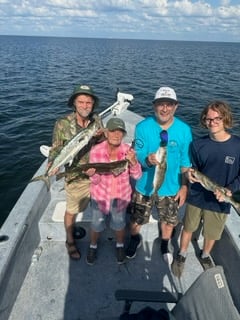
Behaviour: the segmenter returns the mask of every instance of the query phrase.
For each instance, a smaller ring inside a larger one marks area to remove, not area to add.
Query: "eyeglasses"
[[[175,105],[173,102],[158,102],[160,103],[155,103],[155,106],[159,108],[162,108],[167,107],[165,108],[170,109],[176,106]]]
[[[205,119],[205,123],[208,125],[212,123],[217,124],[219,124],[222,120],[224,118],[220,117],[216,117],[214,118],[207,118]]]
[[[167,146],[168,142],[168,132],[166,130],[162,130],[160,133],[160,140],[161,138],[160,146],[164,147]]]

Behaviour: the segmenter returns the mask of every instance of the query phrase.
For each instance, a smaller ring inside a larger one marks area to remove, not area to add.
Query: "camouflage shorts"
[[[150,196],[145,196],[136,191],[133,194],[131,205],[131,215],[130,219],[132,223],[136,223],[142,225],[148,223],[153,206],[155,205],[157,210],[158,216],[160,222],[164,222],[168,224],[176,225],[178,222],[178,202],[174,200],[174,196],[168,196],[158,197],[156,201]]]

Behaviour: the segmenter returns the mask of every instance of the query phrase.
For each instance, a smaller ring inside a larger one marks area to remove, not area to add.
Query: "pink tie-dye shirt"
[[[115,176],[112,174],[94,174],[91,178],[90,176],[91,182],[90,190],[91,198],[98,203],[98,207],[101,212],[108,214],[110,209],[110,203],[112,199],[112,191],[114,187],[114,194],[117,195],[117,207],[118,211],[121,211],[127,207],[131,199],[132,189],[130,182],[130,177],[134,179],[139,179],[142,173],[141,166],[138,161],[137,164],[133,166],[130,163],[126,170],[117,176]],[[110,162],[107,145],[107,141],[103,141],[103,142],[91,148],[89,161],[90,163],[101,162]],[[126,154],[130,147],[127,143],[122,143],[118,148],[117,155],[117,160],[124,160]]]

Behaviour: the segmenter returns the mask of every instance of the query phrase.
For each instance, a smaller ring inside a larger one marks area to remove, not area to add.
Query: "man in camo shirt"
[[[73,230],[76,217],[76,214],[86,209],[90,199],[90,181],[88,175],[82,174],[77,176],[71,172],[75,170],[78,165],[82,163],[88,163],[89,157],[89,152],[92,146],[102,140],[102,135],[99,131],[96,136],[92,138],[88,144],[81,150],[75,158],[71,166],[66,166],[65,170],[68,174],[65,179],[66,203],[66,209],[64,218],[64,222],[66,233],[66,246],[70,258],[77,260],[81,258],[80,252],[76,246],[73,235]],[[56,121],[53,133],[52,146],[49,157],[49,162],[50,164],[62,148],[70,139],[94,121],[93,114],[94,108],[98,105],[99,100],[90,86],[84,85],[78,85],[74,90],[68,101],[68,106],[73,108],[73,112]]]

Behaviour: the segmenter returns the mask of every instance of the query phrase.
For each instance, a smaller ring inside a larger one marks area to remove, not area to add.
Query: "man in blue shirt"
[[[227,129],[231,128],[233,123],[231,110],[227,103],[220,101],[213,101],[204,108],[200,117],[201,125],[208,130],[208,134],[193,141],[191,148],[191,152],[192,166],[219,185],[227,188],[229,194],[240,189],[240,138],[230,133]],[[176,277],[181,277],[186,259],[188,246],[191,240],[192,234],[198,227],[201,220],[203,221],[203,234],[204,240],[203,249],[200,256],[200,262],[205,270],[213,266],[210,254],[216,240],[220,240],[227,217],[230,212],[230,204],[223,201],[222,193],[218,190],[214,193],[203,188],[197,179],[193,176],[193,169],[190,169],[188,173],[189,179],[192,183],[189,196],[187,200],[186,212],[184,218],[184,225],[180,242],[180,251],[177,256],[172,265],[172,271]]]
[[[140,229],[143,224],[148,223],[153,206],[156,205],[162,237],[161,244],[161,252],[165,261],[170,264],[172,263],[172,253],[170,249],[170,241],[174,227],[178,222],[178,208],[184,204],[188,190],[187,182],[184,174],[191,165],[189,157],[189,146],[192,139],[191,129],[187,124],[175,116],[178,105],[177,97],[175,92],[172,88],[166,87],[160,87],[156,93],[153,103],[154,115],[149,116],[138,124],[135,131],[135,148],[138,159],[142,166],[142,177],[137,181],[131,207],[131,224],[130,228],[131,232],[131,236],[129,245],[126,251],[127,258],[135,258],[137,248],[141,245]],[[158,190],[154,190],[154,180],[155,170],[159,164],[156,154],[160,146],[166,147],[166,170],[162,184]]]

